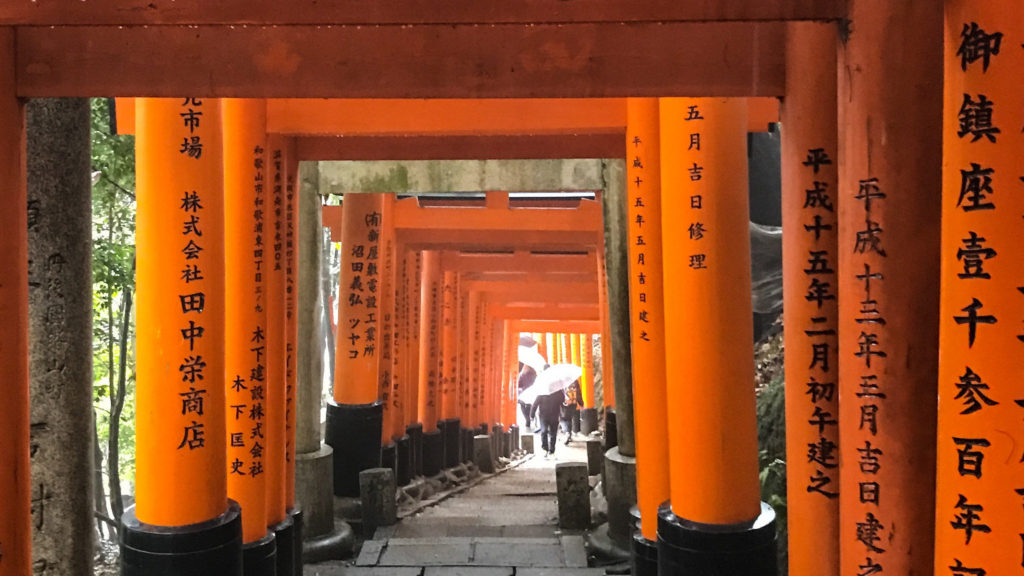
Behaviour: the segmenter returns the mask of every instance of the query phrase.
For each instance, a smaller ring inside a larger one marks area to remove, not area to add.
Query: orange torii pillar
[[[227,99],[222,101],[224,145],[225,237],[230,239],[225,246],[225,289],[227,294],[225,310],[225,374],[227,417],[227,487],[229,496],[240,504],[243,514],[243,562],[246,575],[276,574],[277,551],[274,533],[268,530],[264,452],[266,448],[264,409],[266,376],[266,292],[264,274],[271,261],[268,242],[264,242],[264,230],[270,230],[273,220],[268,207],[269,187],[265,186],[269,172],[265,163],[266,133],[266,105],[264,100]]]
[[[626,164],[627,168],[627,213],[629,264],[631,353],[637,461],[636,468],[637,501],[640,513],[640,524],[632,536],[631,556],[634,575],[656,575],[658,571],[657,548],[658,508],[669,498],[668,416],[665,379],[665,347],[663,299],[661,201],[661,155],[659,120],[659,101],[654,98],[629,98],[627,102]]]
[[[302,575],[302,539],[303,513],[297,506],[295,497],[297,394],[297,348],[300,344],[298,334],[298,280],[299,276],[298,261],[299,192],[297,184],[299,163],[294,148],[294,140],[289,140],[285,150],[284,164],[286,177],[285,188],[284,262],[285,270],[285,379],[285,416],[284,501],[286,512],[292,523],[292,548],[282,548],[282,543],[278,541],[278,576],[290,573],[298,576]]]
[[[263,465],[266,476],[266,505],[267,521],[277,540],[277,574],[292,573],[292,555],[295,544],[295,525],[288,512],[287,497],[287,443],[288,352],[286,287],[287,281],[287,200],[286,185],[287,177],[288,143],[286,139],[276,136],[268,138],[265,159],[267,173],[265,213],[267,224],[264,228],[266,266],[264,272],[266,299],[266,367],[265,398],[262,403],[255,403],[250,407],[264,422]]]
[[[124,513],[120,540],[122,575],[181,574],[243,574],[241,508],[227,497],[224,341],[225,334],[224,205],[220,102],[214,98],[138,99],[136,147],[137,179],[137,279],[136,504]]]
[[[393,272],[388,291],[391,296],[392,331],[387,339],[392,347],[391,410],[390,420],[391,436],[395,445],[395,466],[396,480],[399,486],[406,486],[414,475],[414,466],[411,437],[407,433],[406,404],[409,400],[408,390],[410,389],[407,368],[409,364],[406,344],[407,332],[405,328],[407,311],[403,302],[405,278],[403,274],[405,259],[401,249],[395,241],[393,223],[386,217],[385,222],[385,245],[390,244],[385,251],[392,263]],[[389,194],[385,201],[389,204],[394,201],[394,196]]]
[[[583,394],[584,406],[581,412],[581,433],[588,436],[599,428],[599,412],[595,404],[594,381],[596,377],[593,347],[593,335],[585,332],[581,337],[581,350],[584,375],[581,389]]]
[[[406,396],[404,405],[406,433],[409,437],[412,463],[411,476],[423,476],[423,439],[424,427],[419,418],[419,367],[421,296],[421,283],[422,251],[406,251],[403,258],[402,279],[404,318],[403,328],[404,336],[401,340],[405,357],[405,370]]]
[[[883,3],[853,0],[848,10],[857,30],[838,44],[838,192],[838,261],[834,265],[838,280],[839,323],[838,420],[840,455],[840,574],[932,574],[934,556],[935,508],[934,481],[938,352],[939,268],[942,151],[941,122],[943,11],[938,5],[910,0],[893,0]],[[895,40],[915,48],[890,59],[885,45]],[[816,414],[811,423],[827,430],[837,418]]]
[[[440,347],[443,317],[442,290],[442,275],[439,267],[440,255],[437,251],[429,250],[422,253],[420,304],[418,383],[419,393],[418,418],[423,426],[423,476],[434,477],[442,470],[444,461],[444,445],[442,433],[438,426],[441,382]]]
[[[441,430],[443,439],[443,463],[446,468],[457,466],[460,460],[462,438],[461,421],[458,415],[457,399],[458,319],[458,273],[446,270],[441,272],[443,278],[441,298],[442,314],[441,344],[439,357],[439,371],[441,375],[440,404],[440,420],[437,424]]]
[[[396,409],[400,411],[401,407],[397,398],[399,386],[395,369],[397,359],[394,340],[395,302],[393,291],[395,279],[394,230],[392,215],[394,198],[393,194],[380,194],[380,201],[382,226],[379,235],[380,275],[378,279],[369,280],[374,284],[366,286],[376,295],[379,307],[378,354],[379,397],[382,405],[381,454],[381,466],[394,470],[397,480],[398,472],[397,448],[393,420]]]
[[[333,401],[327,404],[326,442],[334,448],[334,490],[336,496],[359,497],[359,473],[363,470],[379,467],[381,463],[382,406],[378,397],[379,309],[377,292],[370,289],[371,282],[380,282],[380,268],[381,194],[347,193],[344,198],[342,256],[340,275],[339,316]]]
[[[1019,80],[1024,64],[1024,22],[1019,1],[945,1],[945,76],[943,122],[943,173],[941,275],[936,506],[935,575],[1020,574],[1024,569],[1024,450],[1024,387],[1021,376],[1024,372],[1024,245],[1021,241],[1021,223],[1024,216],[1024,164],[1021,153],[1024,148],[1024,87]]]
[[[753,359],[750,252],[746,147],[746,102],[741,99],[715,99],[669,98],[660,102],[662,243],[665,293],[664,300],[667,406],[674,419],[669,429],[671,502],[660,509],[658,527],[659,574],[776,575],[775,514],[771,507],[760,501]]]
[[[782,107],[782,195],[785,338],[786,428],[790,573],[794,576],[839,576],[839,478],[837,369],[838,365],[838,311],[836,269],[839,255],[836,220],[837,178],[836,28],[830,23],[790,23],[787,41],[787,69],[799,72],[788,77],[787,94]]]
[[[32,570],[30,502],[29,449],[28,300],[27,211],[21,208],[27,205],[24,105],[15,95],[15,45],[13,28],[0,28],[0,180],[5,184],[0,198],[9,209],[0,210],[0,315],[4,320],[4,328],[0,333],[0,367],[4,375],[4,402],[0,404],[0,422],[4,422],[4,433],[0,435],[0,474],[0,539],[0,576],[29,576]]]

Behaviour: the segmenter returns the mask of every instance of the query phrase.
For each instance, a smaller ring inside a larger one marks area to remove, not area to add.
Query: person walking
[[[564,444],[568,446],[571,441],[574,432],[579,432],[580,426],[580,414],[579,410],[583,407],[583,403],[579,380],[578,379],[566,389],[564,395],[564,402],[561,408],[561,416],[565,426],[567,437]]]
[[[565,399],[565,395],[562,389],[550,394],[538,396],[533,405],[531,416],[536,414],[539,419],[541,431],[541,445],[544,452],[544,458],[553,457],[557,440],[560,412]]]

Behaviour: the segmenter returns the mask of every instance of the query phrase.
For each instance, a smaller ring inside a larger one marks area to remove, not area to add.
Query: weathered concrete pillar
[[[630,341],[628,241],[628,229],[626,203],[628,199],[623,161],[613,160],[604,163],[604,174],[605,186],[602,197],[605,227],[605,255],[607,282],[607,301],[611,332],[610,351],[607,342],[602,350],[602,357],[611,356],[613,371],[615,406],[617,414],[617,438],[621,454],[631,457],[635,456],[635,446],[633,422],[633,406]]]
[[[815,424],[826,430],[838,426],[839,450],[844,463],[840,469],[840,573],[931,574],[933,569],[933,539],[936,524],[934,482],[921,482],[920,470],[935,471],[938,350],[942,144],[942,91],[943,9],[912,0],[854,0],[848,4],[852,30],[839,47],[838,243],[839,359],[837,391],[841,399],[838,419],[814,415]],[[889,57],[895,47],[913,46],[896,58]],[[953,521],[953,511],[939,522]]]
[[[92,319],[90,141],[90,108],[88,99],[47,99],[30,101],[26,108],[27,132],[30,378],[31,420],[31,505],[33,536],[33,568],[34,574],[91,575],[94,551],[92,373]]]
[[[364,470],[359,473],[359,481],[363,528],[365,538],[372,538],[377,527],[393,525],[397,520],[396,486],[394,470],[387,468],[373,468]]]
[[[310,562],[340,558],[349,552],[354,544],[352,530],[346,523],[335,521],[333,491],[333,449],[322,442],[320,417],[323,391],[323,331],[331,329],[324,326],[324,297],[321,283],[323,248],[322,203],[318,188],[319,172],[316,162],[306,162],[299,165],[299,191],[298,269],[297,304],[298,337],[297,356],[297,411],[296,415],[295,498],[303,513],[303,557]]]
[[[491,441],[491,437],[487,435],[477,435],[473,437],[473,461],[482,473],[493,473],[495,469]]]
[[[605,482],[608,504],[609,534],[614,542],[624,548],[629,548],[631,525],[628,510],[636,504],[635,461],[635,441],[633,421],[632,371],[630,349],[628,230],[626,203],[628,197],[625,180],[624,165],[622,161],[609,161],[604,164],[605,186],[602,198],[605,227],[605,262],[607,281],[607,302],[611,341],[603,343],[602,356],[603,362],[611,361],[613,376],[616,419],[616,445],[606,452],[606,474],[613,474],[619,482]]]
[[[558,506],[558,527],[565,529],[584,530],[590,527],[591,517],[589,490],[588,467],[586,463],[578,462],[564,462],[556,465],[556,483]]]

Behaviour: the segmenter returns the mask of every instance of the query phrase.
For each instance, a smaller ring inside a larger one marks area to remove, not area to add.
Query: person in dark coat
[[[550,394],[538,396],[533,406],[531,415],[536,414],[539,418],[541,429],[541,442],[546,458],[553,456],[556,444],[561,408],[565,399],[564,391],[560,390]]]

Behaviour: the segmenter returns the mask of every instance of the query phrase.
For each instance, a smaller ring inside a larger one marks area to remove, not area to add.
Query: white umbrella
[[[536,347],[532,347],[518,346],[518,361],[532,368],[539,373],[543,370],[547,363],[546,359],[541,355]]]
[[[525,403],[533,403],[538,396],[550,394],[566,388],[582,376],[582,368],[573,364],[557,364],[551,366],[538,375],[533,385],[523,391],[519,396],[519,400]]]

